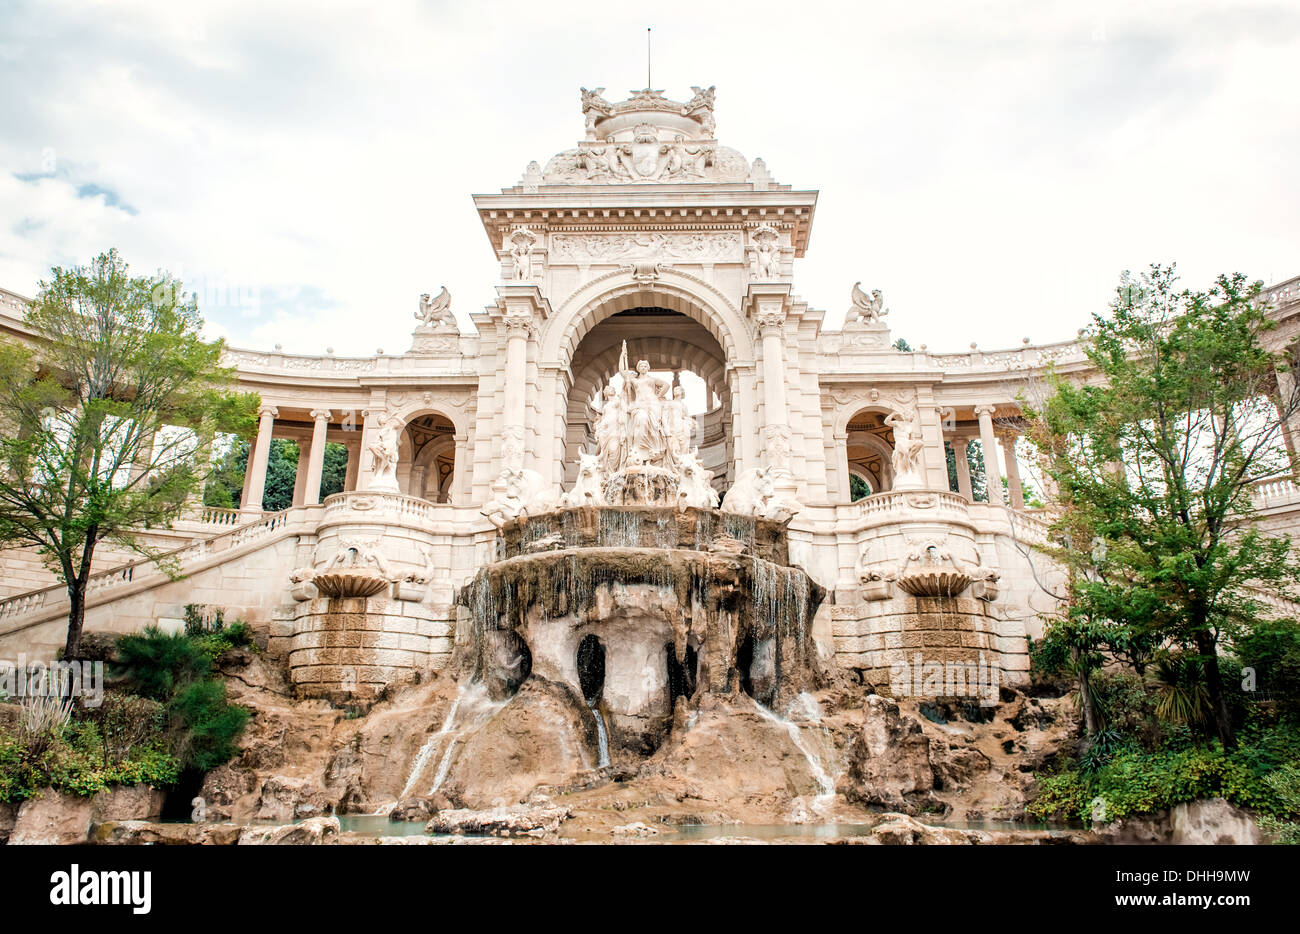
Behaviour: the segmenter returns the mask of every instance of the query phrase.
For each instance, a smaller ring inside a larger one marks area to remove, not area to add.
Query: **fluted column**
[[[449,490],[449,502],[459,505],[467,502],[466,490],[468,490],[467,445],[467,434],[459,433],[453,436],[455,446],[454,453],[453,477]]]
[[[506,347],[504,422],[502,445],[502,461],[504,469],[517,470],[523,468],[527,377],[527,346],[532,320],[531,314],[510,309],[504,317],[507,338]]]
[[[964,437],[954,437],[950,442],[954,452],[954,456],[958,487],[958,492],[970,502],[974,501],[969,462],[969,439]]]
[[[275,417],[278,417],[278,409],[273,406],[264,406],[259,409],[259,425],[257,437],[253,449],[250,466],[248,471],[247,496],[241,503],[242,511],[261,512],[269,455]]]
[[[310,412],[314,421],[307,466],[306,485],[303,501],[305,505],[319,504],[327,430],[331,415],[330,410],[318,410]]]
[[[989,504],[1004,504],[1001,487],[1001,477],[997,461],[995,434],[992,421],[995,407],[987,405],[976,406],[974,410],[979,422],[981,446],[985,470],[985,475]]]
[[[1023,486],[1015,450],[1017,437],[1016,433],[1006,433],[1001,436],[1006,472],[1008,492],[1011,506],[1018,510],[1024,510],[1025,504]]]
[[[790,302],[790,287],[788,283],[750,283],[746,297],[746,305],[760,335],[763,373],[764,429],[761,441],[764,465],[781,477],[789,477],[791,470],[792,431],[790,425],[785,381],[784,330]]]
[[[550,315],[550,305],[536,286],[517,283],[498,287],[499,305],[502,311],[502,324],[505,335],[505,371],[502,375],[504,390],[503,420],[501,456],[503,470],[521,470],[526,464],[528,377],[528,345],[533,329]],[[543,466],[549,474],[551,467],[549,463]]]

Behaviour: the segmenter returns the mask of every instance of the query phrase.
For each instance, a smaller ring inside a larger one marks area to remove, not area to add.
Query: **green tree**
[[[1221,276],[1209,292],[1179,290],[1173,268],[1154,267],[1139,279],[1124,275],[1110,315],[1096,315],[1083,345],[1100,379],[1079,383],[1055,374],[1050,377],[1051,394],[1032,415],[1031,437],[1058,489],[1062,512],[1055,528],[1064,544],[1056,553],[1069,572],[1069,602],[1063,618],[1053,623],[1062,639],[1085,653],[1102,647],[1140,667],[1158,652],[1180,651],[1203,680],[1215,734],[1227,749],[1233,745],[1233,726],[1219,664],[1218,647],[1253,627],[1265,613],[1259,589],[1290,595],[1297,570],[1287,539],[1263,535],[1253,523],[1252,485],[1287,468],[1280,441],[1281,420],[1296,411],[1296,399],[1274,401],[1275,369],[1285,369],[1286,361],[1263,346],[1260,335],[1273,326],[1259,303],[1260,284],[1248,284],[1241,275]]]
[[[257,396],[234,392],[235,373],[221,366],[222,343],[202,340],[198,306],[168,274],[133,278],[115,250],[99,255],[88,267],[55,268],[25,312],[24,323],[37,337],[33,344],[5,341],[0,351],[0,547],[34,546],[65,583],[70,603],[65,656],[77,657],[84,615],[86,589],[97,544],[106,540],[149,555],[137,534],[142,528],[169,524],[206,480],[208,447],[218,431],[248,432],[254,422]]]

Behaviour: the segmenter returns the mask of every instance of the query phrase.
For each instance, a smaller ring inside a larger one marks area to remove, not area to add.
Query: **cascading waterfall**
[[[418,752],[399,798],[404,799],[412,793],[420,777],[442,740],[450,735],[459,709],[466,692],[462,684],[439,730],[430,736]]]
[[[812,810],[818,814],[824,814],[833,801],[835,792],[834,781],[824,766],[820,755],[813,750],[806,741],[798,724],[791,720],[782,717],[760,703],[755,702],[758,713],[765,719],[786,732],[795,746],[804,756],[808,764],[810,775],[818,785],[819,793],[812,802]]]
[[[610,765],[610,755],[608,735],[604,717],[597,703],[591,701],[588,705],[594,716],[597,728],[598,746],[598,769]]]
[[[446,727],[451,738],[440,761],[429,794],[438,790],[446,779],[450,771],[458,744],[488,723],[506,704],[507,700],[493,701],[489,695],[485,684],[481,681],[474,681],[462,689],[462,696],[458,698],[457,711],[459,723],[452,722]]]

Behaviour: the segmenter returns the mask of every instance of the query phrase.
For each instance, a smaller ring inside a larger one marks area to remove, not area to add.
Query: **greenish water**
[[[665,842],[673,842],[683,840],[703,840],[730,837],[745,837],[764,840],[775,840],[784,838],[817,839],[862,836],[870,836],[872,826],[864,824],[832,823],[828,824],[716,825],[682,825],[658,838]]]
[[[387,815],[337,815],[342,833],[358,833],[370,836],[426,836],[425,821],[391,821]]]

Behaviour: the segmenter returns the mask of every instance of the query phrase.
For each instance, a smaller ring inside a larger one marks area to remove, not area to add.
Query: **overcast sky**
[[[460,318],[492,301],[498,268],[469,196],[516,184],[526,164],[573,146],[583,133],[578,88],[604,86],[611,101],[645,84],[645,26],[654,25],[654,86],[683,101],[693,85],[717,85],[718,139],[751,158],[762,156],[778,182],[821,191],[808,256],[795,264],[795,290],[838,327],[854,280],[883,290],[895,335],[940,351],[1066,339],[1108,301],[1121,270],[1176,260],[1189,286],[1234,269],[1271,282],[1300,274],[1300,118],[1300,4],[1290,2],[760,3],[377,3],[175,2],[81,4],[0,1],[0,286],[31,296],[52,264],[76,264],[115,244],[138,273],[167,268],[195,287],[213,331],[241,347],[349,354],[406,350],[419,295],[447,285]]]

